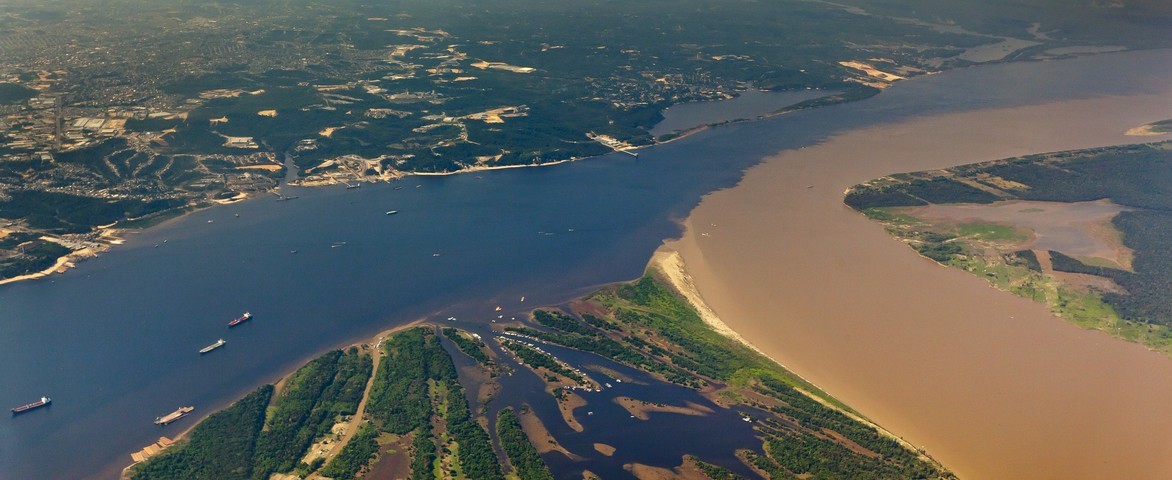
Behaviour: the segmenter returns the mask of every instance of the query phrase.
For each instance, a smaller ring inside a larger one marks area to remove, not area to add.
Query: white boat
[[[398,211],[396,210],[390,210],[386,212],[386,215],[393,215],[398,213]]]
[[[205,347],[198,352],[201,354],[205,354],[210,352],[226,344],[225,340],[221,338],[216,342],[212,344]]]

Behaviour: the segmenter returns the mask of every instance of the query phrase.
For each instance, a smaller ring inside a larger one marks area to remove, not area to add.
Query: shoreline
[[[56,262],[52,266],[40,271],[0,280],[0,285],[4,285],[22,281],[38,279],[48,277],[55,273],[63,273],[73,266],[74,262],[87,258],[92,258],[96,256],[97,252],[89,247],[81,250],[74,251],[57,258]]]
[[[842,204],[842,190],[895,172],[928,170],[1036,153],[1150,141],[1123,135],[1127,129],[1167,113],[1172,90],[1123,96],[1083,98],[1020,106],[929,115],[843,132],[807,149],[783,151],[748,169],[737,187],[708,194],[685,220],[685,234],[665,246],[679,253],[698,293],[722,322],[784,365],[925,451],[963,478],[1094,478],[1106,469],[1086,451],[1088,444],[1116,443],[1093,456],[1114,465],[1130,463],[1123,476],[1144,477],[1143,472],[1172,471],[1169,462],[1141,462],[1159,448],[1128,439],[1162,430],[1168,408],[1159,399],[1172,398],[1172,365],[1143,348],[1079,328],[1053,316],[1044,307],[988,287],[984,279],[927,262],[876,224]]]
[[[56,259],[54,265],[40,271],[0,280],[0,286],[23,281],[40,279],[63,273],[75,267],[77,262],[94,258],[107,251],[121,239],[117,234],[122,232],[120,230],[103,230],[103,237],[107,231],[111,233],[109,242],[99,247],[88,247],[73,251]]]
[[[655,251],[646,270],[660,273],[667,284],[686,300],[712,330],[747,347],[787,371],[794,376],[822,391],[836,401],[840,401],[813,381],[797,372],[746,339],[724,322],[709,306],[704,300],[702,293],[697,289],[681,254],[665,244]],[[944,464],[934,458],[927,452],[917,447],[876,422],[851,408],[849,404],[835,404],[818,395],[795,386],[793,388],[821,404],[845,415],[858,422],[876,429],[880,434],[893,440],[909,450],[916,452],[928,462],[947,468]]]
[[[378,355],[381,343],[386,337],[403,330],[421,326],[438,326],[438,324],[429,324],[422,318],[400,325],[382,330],[364,340],[350,341],[322,352],[318,352],[302,360],[298,360],[292,368],[284,372],[275,379],[262,385],[273,385],[276,389],[270,404],[280,391],[280,386],[288,378],[315,358],[327,352],[334,350],[344,350],[354,347],[362,348],[367,346],[371,349],[372,361]],[[228,404],[208,409],[180,433],[170,438],[171,443],[168,448],[182,444],[196,427],[210,416],[229,407],[245,395],[260,386],[256,386]],[[130,480],[130,469],[143,462],[134,461],[121,469],[119,475],[119,480]],[[369,384],[363,395],[362,404],[364,405],[369,392]],[[146,459],[166,453],[165,449]],[[377,369],[378,363],[376,359],[371,367]],[[376,374],[372,370],[371,379]],[[120,460],[116,461],[115,465],[121,464]]]
[[[655,140],[650,144],[614,150],[605,154],[583,157],[576,157],[539,164],[526,164],[491,166],[471,166],[448,172],[408,172],[396,171],[389,176],[372,177],[313,179],[306,177],[292,180],[296,183],[280,183],[272,189],[258,192],[238,192],[235,196],[225,199],[200,199],[175,209],[158,212],[154,215],[166,216],[175,211],[179,212],[161,222],[138,228],[115,228],[119,222],[94,228],[101,231],[100,239],[110,238],[102,248],[77,250],[58,258],[54,265],[41,271],[0,280],[0,286],[48,277],[55,273],[60,274],[76,267],[75,263],[82,260],[95,258],[121,243],[126,233],[137,230],[142,231],[164,223],[183,218],[193,213],[218,206],[229,205],[260,197],[264,194],[278,194],[282,186],[302,188],[316,188],[347,184],[352,181],[361,184],[389,183],[393,180],[403,180],[413,176],[438,177],[508,169],[551,167],[568,163],[591,160],[615,154],[625,153],[637,157],[639,151],[681,140],[716,127],[764,120],[796,111],[862,100],[871,96],[863,96],[858,98],[842,97],[843,91],[785,107],[780,110],[748,118],[734,119],[700,125],[686,129],[668,133],[673,136],[664,140]],[[723,99],[705,103],[719,102]]]

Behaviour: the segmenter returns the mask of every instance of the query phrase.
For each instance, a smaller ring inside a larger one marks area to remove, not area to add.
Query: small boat
[[[36,409],[47,406],[53,401],[48,397],[44,395],[39,401],[16,407],[11,409],[12,414],[15,415],[27,412]]]
[[[203,348],[198,352],[201,354],[205,354],[210,352],[226,344],[225,340],[221,338],[216,342]]]
[[[228,326],[232,327],[240,324],[251,319],[252,317],[251,313],[245,312],[243,315],[235,319],[228,323]]]
[[[195,407],[189,406],[182,407],[171,413],[161,417],[157,417],[154,423],[157,425],[166,425],[185,417],[193,411]]]
[[[397,186],[393,187],[393,190],[400,190],[404,187],[400,186]]]
[[[396,210],[390,210],[385,213],[387,215],[393,215],[398,213],[398,211]]]

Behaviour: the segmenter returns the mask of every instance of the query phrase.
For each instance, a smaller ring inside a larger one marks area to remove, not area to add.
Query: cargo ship
[[[157,417],[154,423],[157,425],[166,425],[185,417],[194,410],[194,407],[190,406],[181,407],[175,411],[165,416]]]
[[[39,401],[24,405],[16,407],[11,409],[12,414],[14,415],[26,412],[46,406],[47,406],[51,403],[51,399],[48,397],[42,397]]]
[[[216,342],[203,348],[198,352],[201,354],[205,354],[210,352],[226,344],[225,340],[221,338]]]
[[[251,319],[252,317],[251,313],[245,312],[243,315],[235,319],[228,323],[230,327],[238,325]]]

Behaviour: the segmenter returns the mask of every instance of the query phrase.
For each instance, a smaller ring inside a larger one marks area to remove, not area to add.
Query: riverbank
[[[0,280],[0,285],[3,285],[16,282],[43,278],[51,275],[55,273],[62,273],[70,268],[74,267],[76,262],[97,256],[98,250],[90,248],[85,248],[57,258],[56,262],[51,266],[41,271]]]
[[[111,225],[99,226],[97,240],[93,242],[86,242],[86,247],[71,251],[57,258],[54,264],[40,271],[3,279],[0,279],[0,286],[7,284],[23,281],[44,278],[56,273],[62,273],[76,266],[76,263],[89,259],[95,258],[102,253],[106,252],[113,246],[121,243],[126,230],[115,228]],[[70,243],[47,235],[40,240],[65,245]]]
[[[804,149],[783,152],[748,170],[739,186],[707,196],[688,218],[683,238],[666,246],[681,253],[687,272],[714,313],[756,347],[857,410],[932,454],[963,478],[1152,478],[1172,474],[1163,440],[1172,441],[1172,363],[1139,347],[1067,325],[1040,305],[1002,293],[966,273],[942,269],[889,238],[882,228],[842,205],[842,193],[847,187],[895,172],[927,170],[1033,153],[1139,142],[1124,131],[1164,117],[1172,110],[1172,88],[1161,91],[1127,96],[1087,98],[1038,105],[937,115],[849,132]]]
[[[613,152],[604,155],[573,158],[537,164],[504,165],[498,166],[475,165],[449,172],[408,172],[393,170],[377,176],[360,176],[347,173],[338,173],[331,175],[312,175],[293,179],[286,184],[297,187],[312,188],[345,185],[349,188],[367,183],[401,181],[413,176],[424,177],[437,177],[536,167],[551,167],[623,152],[638,159],[639,151],[679,141],[717,126],[759,121],[797,111],[865,99],[875,93],[864,90],[819,92],[825,95],[807,99],[803,96],[801,101],[770,112],[755,115],[750,118],[726,118],[681,129],[659,137],[650,144],[625,148],[615,148]],[[0,285],[43,278],[73,268],[78,261],[95,257],[109,250],[111,245],[117,245],[126,232],[145,229],[215,206],[232,205],[265,194],[274,194],[284,199],[280,192],[281,184],[273,189],[259,192],[238,192],[231,197],[218,199],[197,199],[188,204],[169,210],[158,212],[147,217],[120,221],[114,224],[99,227],[101,240],[105,245],[71,252],[56,259],[55,264],[41,271],[0,280]],[[718,113],[737,115],[735,111],[721,112],[719,107],[722,101],[700,102]],[[243,168],[280,168],[272,165],[242,167]],[[666,108],[685,106],[696,107],[695,103],[683,103]],[[805,93],[805,91],[783,92],[778,93]]]
[[[735,112],[727,112],[735,117],[710,121],[677,129],[658,135],[653,135],[653,143],[646,145],[624,145],[624,147],[612,147],[614,151],[601,155],[571,158],[542,163],[491,166],[481,165],[467,166],[458,170],[443,172],[420,172],[394,171],[377,176],[359,176],[344,174],[333,176],[312,175],[298,179],[290,184],[302,187],[313,187],[339,185],[352,185],[348,182],[371,183],[398,181],[414,176],[446,176],[523,168],[549,167],[611,155],[624,153],[637,158],[641,151],[681,140],[715,127],[763,120],[802,110],[833,105],[866,99],[879,92],[878,90],[820,91],[823,95],[812,98],[802,97],[801,101],[766,112],[754,114],[746,118]],[[663,111],[682,106],[694,107],[698,105],[714,107],[724,102],[735,101],[738,97],[705,102],[687,102],[666,107]],[[804,91],[752,91],[758,94],[767,93],[804,93]],[[654,131],[658,126],[649,130]]]
[[[314,444],[307,455],[331,458],[338,454],[341,447],[347,444],[357,431],[364,418],[365,409],[373,382],[373,372],[377,372],[381,359],[380,348],[383,341],[396,333],[412,328],[424,325],[423,319],[384,330],[366,340],[340,346],[336,349],[345,351],[351,348],[357,348],[360,354],[370,354],[372,358],[371,376],[363,389],[356,413],[343,423],[334,426],[331,430],[337,430],[338,425],[344,425],[342,432],[331,444]],[[164,437],[155,445],[163,448],[154,448],[148,447],[132,455],[132,463],[124,467],[119,474],[119,479],[124,480],[130,479],[134,467],[187,441],[195,428],[210,416],[222,410],[228,406],[221,406],[208,409],[179,434],[169,439]],[[270,405],[275,402],[288,379],[311,360],[307,359],[267,384],[274,386],[274,393],[270,401]],[[313,462],[308,457],[306,463]]]
[[[999,289],[1047,304],[1053,313],[1080,326],[1095,329],[1167,354],[1172,351],[1172,339],[1162,293],[1167,279],[1158,259],[1169,239],[1160,213],[1170,206],[1165,195],[1172,177],[1165,175],[1172,160],[1172,143],[1159,142],[1100,149],[1058,152],[999,160],[930,173],[916,172],[880,178],[851,188],[844,202],[884,225],[888,232],[931,260],[977,275]]]
[[[924,451],[869,418],[865,417],[849,405],[838,400],[821,387],[747,340],[722,320],[717,315],[705,301],[701,293],[697,288],[680,253],[665,246],[656,251],[649,263],[648,271],[659,273],[661,279],[688,303],[711,330],[748,348],[779,366],[789,374],[814,387],[813,391],[795,387],[800,392],[827,407],[832,408],[858,422],[865,424],[910,450],[917,451],[932,463],[943,465]],[[709,396],[715,401],[719,401],[719,395]]]

